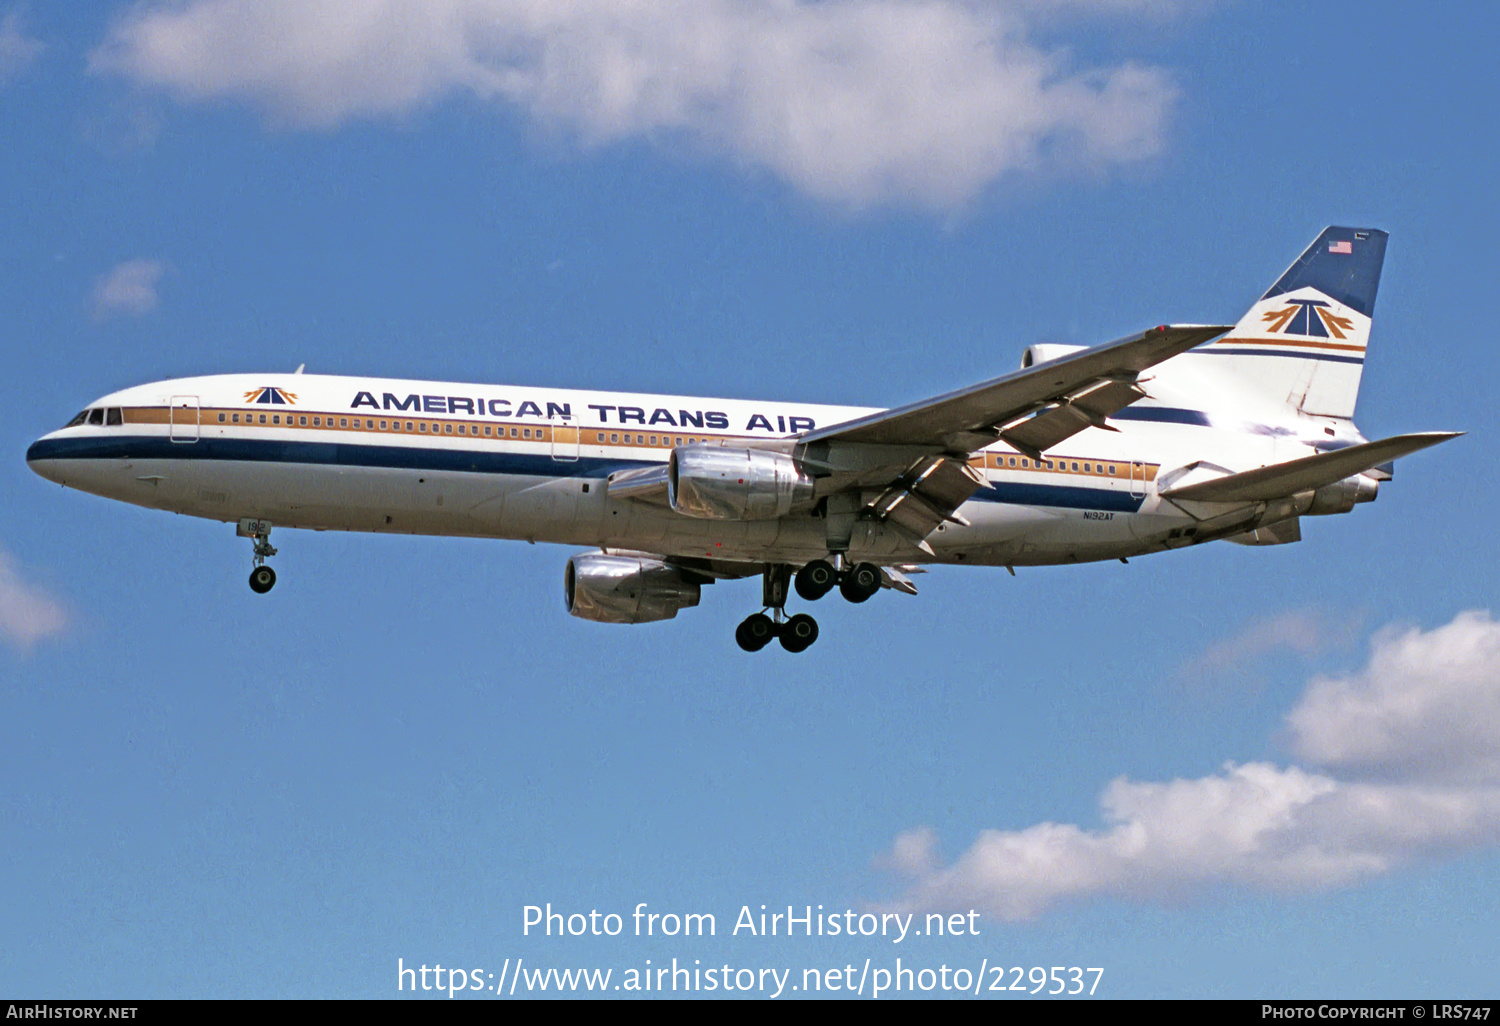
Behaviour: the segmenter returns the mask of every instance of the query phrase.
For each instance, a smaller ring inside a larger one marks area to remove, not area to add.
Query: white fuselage
[[[673,556],[798,565],[829,554],[823,520],[816,512],[750,522],[692,519],[663,504],[609,496],[610,475],[663,463],[679,444],[765,445],[875,412],[864,408],[311,375],[234,374],[159,382],[107,395],[90,406],[107,411],[102,424],[84,422],[45,435],[27,454],[33,469],[51,481],[138,505],[229,522],[255,517],[280,527],[502,538],[643,551]],[[1349,422],[1310,418],[1282,409],[1206,410],[1191,398],[1212,391],[1198,386],[1190,354],[1152,386],[1151,397],[1110,418],[1115,430],[1087,429],[1045,454],[1043,465],[1000,443],[970,459],[988,481],[958,511],[962,523],[946,523],[928,536],[930,554],[879,521],[861,521],[847,553],[852,560],[1029,565],[1117,558],[1162,549],[1194,518],[1158,496],[1158,479],[1200,460],[1231,472],[1313,453],[1306,441],[1358,440]]]

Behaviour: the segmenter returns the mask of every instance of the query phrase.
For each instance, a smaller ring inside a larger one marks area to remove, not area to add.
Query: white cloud
[[[0,550],[0,636],[13,647],[23,652],[29,651],[36,643],[61,634],[68,627],[68,616],[61,605],[39,588],[23,580],[12,558],[4,550]]]
[[[1287,650],[1304,655],[1311,655],[1352,643],[1363,617],[1353,616],[1343,620],[1334,620],[1322,611],[1310,608],[1290,611],[1271,617],[1253,620],[1233,636],[1210,645],[1202,654],[1185,665],[1182,672],[1186,676],[1209,675],[1243,668],[1246,663],[1276,651]]]
[[[138,6],[91,56],[91,67],[194,101],[233,99],[250,104],[283,124],[327,128],[355,118],[405,115],[457,94],[522,110],[532,121],[588,149],[631,137],[707,150],[770,171],[812,196],[856,206],[895,201],[946,209],[961,204],[1005,174],[1063,168],[1101,169],[1158,154],[1176,91],[1166,71],[1129,62],[1089,70],[1072,67],[1065,53],[1033,42],[1028,27],[1039,6],[1031,0],[436,0],[192,0],[184,4]],[[1074,0],[1063,8],[1109,16],[1169,11],[1183,5],[1165,0]]]
[[[1274,890],[1299,890],[1342,885],[1410,863],[1500,841],[1500,629],[1485,612],[1467,612],[1437,630],[1378,635],[1367,667],[1351,678],[1316,678],[1287,719],[1293,750],[1328,767],[1382,773],[1373,778],[1257,763],[1225,766],[1218,775],[1163,783],[1114,780],[1101,797],[1103,829],[1047,822],[1016,831],[987,830],[949,866],[939,864],[930,830],[902,834],[884,860],[913,878],[907,893],[891,905],[906,910],[955,910],[975,907],[1009,920],[1035,917],[1061,901],[1100,894],[1173,902],[1212,886],[1239,885]]]
[[[93,302],[96,317],[103,319],[116,315],[142,316],[154,310],[159,303],[158,284],[165,267],[160,261],[137,259],[120,263],[96,281],[93,293]]]
[[[19,11],[11,10],[0,22],[0,84],[24,74],[46,47],[40,41],[26,36],[22,29]]]
[[[1500,626],[1484,610],[1462,613],[1448,625],[1427,633],[1414,629],[1377,638],[1369,665],[1355,677],[1315,678],[1300,704],[1286,718],[1299,756],[1319,764],[1423,778],[1500,781]]]

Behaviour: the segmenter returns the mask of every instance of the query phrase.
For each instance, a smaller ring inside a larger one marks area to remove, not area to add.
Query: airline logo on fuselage
[[[1346,339],[1353,328],[1353,319],[1332,314],[1327,301],[1312,299],[1294,299],[1287,301],[1288,305],[1284,309],[1268,311],[1262,315],[1269,332],[1314,337]]]
[[[278,387],[264,387],[244,393],[244,401],[248,403],[291,405],[296,403],[297,395]]]

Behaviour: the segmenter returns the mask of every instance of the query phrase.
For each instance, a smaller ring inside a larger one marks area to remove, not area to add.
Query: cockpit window
[[[88,423],[92,426],[102,426],[104,421],[104,410],[101,408],[96,408],[89,411]]]
[[[79,413],[67,423],[66,427],[70,428],[84,424],[90,411],[86,409]]]
[[[122,408],[108,408],[106,412],[106,426],[117,426],[123,423]]]

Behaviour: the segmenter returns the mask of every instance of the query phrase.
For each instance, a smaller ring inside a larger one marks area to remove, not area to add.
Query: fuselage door
[[[1132,498],[1142,498],[1145,494],[1145,465],[1140,462],[1132,462],[1130,466],[1130,494]]]
[[[551,448],[552,458],[556,461],[571,462],[579,459],[579,429],[571,417],[555,417],[550,420]]]
[[[169,432],[171,441],[175,443],[197,443],[200,435],[200,402],[198,396],[176,395],[169,399]]]

